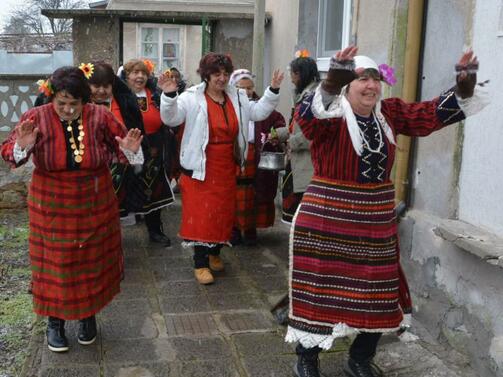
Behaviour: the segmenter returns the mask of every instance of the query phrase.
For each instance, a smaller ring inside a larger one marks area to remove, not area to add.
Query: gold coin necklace
[[[74,134],[74,129],[73,125],[71,121],[69,121],[67,128],[66,128],[70,135],[69,140],[75,162],[77,163],[81,163],[83,159],[84,151],[85,147],[83,142],[85,134],[83,125],[82,120],[82,114],[78,119],[78,125],[77,130]],[[78,140],[78,145],[76,144]]]

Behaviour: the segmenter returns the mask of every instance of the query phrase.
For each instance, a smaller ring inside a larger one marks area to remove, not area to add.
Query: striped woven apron
[[[32,274],[32,286],[34,310],[39,315],[52,316],[68,320],[84,318],[95,314],[109,302],[120,290],[120,284],[123,274],[123,258],[117,200],[111,182],[111,175],[107,167],[96,171],[81,171],[47,172],[36,168],[33,175],[28,198],[30,225],[29,245]]]
[[[406,283],[399,264],[396,216],[394,206],[394,188],[392,183],[382,184],[356,184],[314,177],[305,194],[294,220],[290,244],[290,272],[291,276],[289,328],[288,341],[297,341],[307,334],[326,335],[335,338],[357,331],[382,332],[397,330],[402,322],[403,312],[410,310],[410,300]]]

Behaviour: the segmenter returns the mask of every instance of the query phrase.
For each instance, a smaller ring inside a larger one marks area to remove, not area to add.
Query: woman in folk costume
[[[145,134],[145,140],[144,145],[148,150],[140,177],[144,185],[143,193],[145,197],[145,203],[142,209],[135,212],[139,214],[144,214],[150,241],[169,247],[171,246],[171,240],[164,232],[161,216],[161,209],[173,203],[174,197],[169,183],[172,157],[175,150],[174,136],[169,128],[163,124],[160,115],[160,93],[156,86],[152,74],[154,68],[152,62],[133,59],[124,64],[121,75],[135,95],[141,112]]]
[[[296,376],[319,377],[318,354],[322,349],[329,349],[336,338],[356,334],[349,351],[349,358],[344,370],[348,377],[381,377],[382,373],[372,361],[382,332],[395,332],[403,326],[404,314],[411,312],[411,302],[406,280],[400,267],[396,217],[394,206],[394,187],[390,177],[395,154],[397,135],[425,136],[450,124],[456,123],[472,113],[478,96],[473,96],[476,81],[477,60],[472,52],[464,53],[458,65],[457,85],[431,101],[409,104],[397,98],[381,99],[381,80],[393,84],[395,80],[389,67],[385,65],[379,66],[367,56],[356,56],[357,47],[349,47],[332,57],[327,78],[318,89],[303,100],[296,109],[295,118],[305,135],[311,142],[311,151],[315,173],[293,221],[290,248],[291,253],[290,274],[290,305],[289,324],[286,341],[297,342],[298,361],[295,366]]]
[[[248,153],[244,169],[237,169],[236,219],[231,241],[233,245],[243,242],[249,246],[255,245],[257,241],[257,228],[267,228],[274,225],[275,215],[275,208],[274,199],[276,195],[278,184],[278,173],[273,171],[257,169],[261,150],[276,151],[279,147],[272,144],[271,142],[264,144],[271,131],[285,126],[285,120],[279,112],[273,111],[269,117],[262,121],[250,121],[248,133]],[[250,101],[260,100],[254,90],[254,75],[246,69],[238,69],[233,72],[230,79],[230,85],[245,90]]]
[[[314,91],[319,84],[320,78],[315,59],[309,58],[309,53],[305,50],[301,50],[296,53],[296,57],[289,65],[291,80],[294,86],[294,97],[291,117],[288,128],[280,129],[277,134],[279,141],[287,143],[288,160],[285,173],[282,184],[283,207],[282,222],[291,223],[293,217],[299,205],[303,195],[310,181],[313,174],[313,169],[308,141],[303,134],[299,126],[295,121],[293,117],[293,113],[295,108],[304,96]]]
[[[219,256],[221,247],[229,243],[235,214],[236,180],[235,171],[237,163],[243,166],[248,149],[248,130],[249,120],[258,121],[267,118],[279,103],[279,88],[283,75],[275,71],[270,87],[259,102],[249,101],[246,93],[228,84],[233,67],[230,57],[222,54],[210,53],[201,58],[198,72],[204,82],[188,89],[178,97],[176,79],[167,74],[159,76],[159,84],[164,93],[161,97],[161,117],[166,124],[175,127],[185,122],[181,145],[180,160],[183,173],[180,182],[182,201],[182,220],[179,236],[185,240],[184,246],[194,246],[194,257],[195,277],[200,284],[211,284],[214,280],[211,270],[220,271],[225,268]]]
[[[123,81],[117,77],[111,65],[102,61],[96,61],[91,63],[94,69],[92,74],[89,78],[89,82],[91,90],[91,102],[104,106],[115,115],[116,118],[128,129],[138,128],[144,135],[142,115],[138,106],[136,96]],[[114,189],[119,199],[120,215],[125,216],[129,213],[141,212],[146,204],[146,197],[145,192],[148,188],[145,183],[135,171],[135,168],[128,164],[122,164],[117,162],[111,165],[112,179]],[[142,149],[146,161],[148,153],[147,141],[144,137]]]
[[[61,67],[41,86],[50,102],[26,112],[1,148],[2,157],[14,167],[24,164],[31,156],[35,165],[28,197],[28,204],[30,227],[29,248],[32,271],[32,288],[34,312],[40,315],[48,316],[47,339],[49,349],[56,352],[68,351],[68,342],[64,332],[65,320],[80,320],[78,342],[85,345],[93,343],[96,337],[96,325],[95,316],[120,290],[120,281],[123,276],[123,259],[117,199],[113,189],[109,166],[114,161],[137,163],[144,162],[140,147],[142,137],[139,129],[126,130],[111,113],[101,106],[89,104],[90,89],[85,75],[93,70],[89,65],[83,65],[82,70],[74,67]]]

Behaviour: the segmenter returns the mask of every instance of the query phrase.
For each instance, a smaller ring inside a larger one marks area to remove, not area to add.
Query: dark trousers
[[[194,246],[194,253],[193,257],[194,263],[194,268],[209,268],[209,255],[213,255],[217,256],[220,255],[220,250],[222,246],[218,245],[213,247],[201,246]]]
[[[357,362],[361,362],[366,361],[371,359],[375,356],[378,343],[383,333],[368,333],[364,332],[357,335],[350,348],[349,352],[350,358]]]
[[[357,335],[350,348],[349,353],[350,358],[357,362],[361,362],[366,361],[371,359],[375,356],[378,343],[383,333],[370,333],[362,332]],[[322,349],[317,346],[309,349],[305,348],[299,343],[296,349],[296,353],[299,355],[303,355],[308,356],[318,354]]]
[[[160,210],[156,210],[149,213],[144,216],[146,225],[149,232],[158,233],[162,232],[161,215],[161,210],[159,209]]]

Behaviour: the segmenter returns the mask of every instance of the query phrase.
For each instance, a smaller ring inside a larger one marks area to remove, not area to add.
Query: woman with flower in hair
[[[184,240],[184,246],[194,246],[194,257],[195,277],[200,284],[210,284],[215,280],[210,270],[221,271],[225,267],[219,256],[221,247],[229,243],[235,214],[236,180],[235,171],[237,163],[243,168],[248,150],[248,125],[250,121],[259,121],[267,118],[279,102],[279,87],[284,75],[276,71],[273,76],[271,84],[260,101],[250,102],[245,92],[229,85],[229,78],[233,70],[231,58],[224,54],[209,53],[200,60],[198,71],[203,82],[188,89],[178,97],[176,79],[167,74],[160,75],[159,84],[163,91],[161,98],[161,117],[166,124],[175,127],[185,122],[180,151],[180,163],[183,170],[180,180],[182,199],[182,220],[179,234]]]
[[[275,138],[283,143],[287,143],[287,152],[288,157],[286,169],[282,184],[282,195],[283,199],[282,212],[282,221],[287,223],[291,222],[306,189],[312,177],[313,171],[309,146],[309,142],[303,135],[299,126],[293,118],[293,113],[295,108],[305,96],[312,92],[318,86],[320,79],[316,61],[309,57],[309,53],[305,50],[301,50],[296,53],[296,58],[290,62],[289,68],[291,81],[294,86],[294,94],[292,111],[292,115],[289,122],[289,127],[285,128],[279,129]]]
[[[165,234],[161,218],[161,209],[172,204],[174,198],[170,183],[171,160],[176,147],[172,131],[164,125],[161,119],[159,110],[160,102],[160,93],[156,86],[153,76],[153,63],[147,60],[133,59],[124,64],[121,76],[135,95],[141,112],[145,134],[144,146],[146,146],[145,161],[140,177],[144,184],[143,194],[145,203],[136,213],[145,215],[145,221],[151,242],[159,243],[165,247],[171,247],[171,239]]]
[[[143,119],[135,95],[124,82],[117,77],[111,65],[103,61],[95,61],[91,63],[94,68],[92,74],[89,75],[89,82],[91,90],[91,102],[104,106],[115,115],[116,118],[128,129],[138,128],[144,136]],[[122,218],[130,213],[141,212],[146,204],[145,184],[138,173],[139,167],[135,167],[128,164],[123,164],[116,162],[111,167],[114,189],[118,197],[120,205],[120,214]],[[142,148],[144,156],[144,160],[148,161],[148,151],[147,140],[144,138],[142,142]],[[141,168],[146,169],[145,164]]]
[[[39,315],[48,316],[47,341],[50,350],[58,352],[68,351],[68,341],[65,335],[65,320],[79,320],[78,343],[85,345],[93,343],[97,333],[95,316],[120,290],[120,282],[123,277],[123,259],[117,199],[113,189],[109,167],[112,162],[131,163],[143,163],[143,157],[140,146],[142,139],[140,130],[133,128],[128,131],[105,107],[90,104],[91,91],[85,73],[80,69],[73,67],[63,67],[56,70],[42,86],[49,103],[25,112],[13,131],[1,147],[1,156],[14,168],[26,163],[31,156],[35,167],[33,172],[28,198],[30,228],[29,239],[29,249],[32,272],[32,290],[34,311]],[[87,74],[93,67],[88,65]]]
[[[356,55],[358,48],[351,46],[337,53],[331,60],[327,77],[315,91],[303,99],[296,109],[295,119],[310,142],[314,176],[305,193],[292,225],[292,235],[290,245],[290,308],[287,341],[298,342],[295,374],[302,377],[320,377],[318,355],[322,349],[329,349],[337,338],[356,334],[343,372],[350,377],[374,377],[384,375],[372,361],[382,333],[399,331],[405,324],[406,314],[411,312],[411,301],[406,280],[399,263],[399,251],[393,185],[391,174],[395,153],[397,135],[424,136],[463,119],[482,107],[473,105],[480,99],[475,88],[478,63],[472,51],[463,54],[457,66],[456,86],[430,101],[407,103],[398,98],[382,99],[382,82],[392,85],[395,81],[392,69],[385,65],[378,66],[370,57]]]

